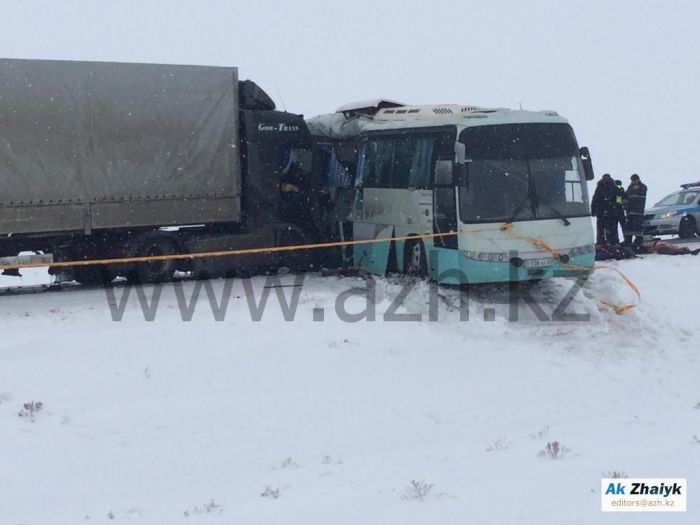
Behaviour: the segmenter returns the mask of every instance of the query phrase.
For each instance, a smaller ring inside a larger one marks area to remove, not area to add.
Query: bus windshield
[[[576,141],[571,127],[566,124],[528,123],[479,126],[464,129],[458,139],[466,146],[467,176],[459,194],[461,220],[465,223],[549,219],[589,215],[587,192]]]

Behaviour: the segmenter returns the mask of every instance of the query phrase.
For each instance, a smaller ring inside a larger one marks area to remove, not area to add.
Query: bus
[[[324,153],[327,177],[342,240],[353,240],[345,258],[357,269],[379,275],[394,271],[426,277],[445,284],[493,283],[589,274],[594,262],[595,248],[586,181],[594,179],[591,159],[587,148],[579,148],[571,125],[554,111],[530,111],[455,105],[413,106],[383,100],[344,105],[335,112],[307,120],[316,150]]]

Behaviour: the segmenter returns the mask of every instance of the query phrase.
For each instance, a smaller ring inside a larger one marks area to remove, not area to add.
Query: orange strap
[[[57,268],[96,265],[111,265],[135,263],[154,261],[179,260],[245,255],[329,248],[338,247],[417,239],[439,238],[491,231],[497,231],[499,227],[491,227],[468,231],[456,231],[441,233],[428,233],[405,236],[398,236],[372,239],[303,244],[217,251],[151,256],[141,256],[114,258],[88,259],[69,261],[54,262],[47,266]],[[35,268],[46,267],[47,263],[0,264],[0,270],[11,269]]]

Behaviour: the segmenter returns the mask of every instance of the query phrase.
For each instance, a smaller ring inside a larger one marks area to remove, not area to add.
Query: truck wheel
[[[298,272],[311,271],[313,260],[311,253],[308,249],[294,250],[279,252],[278,262],[278,266],[287,267],[294,272]],[[278,246],[285,246],[302,245],[307,243],[306,238],[299,232],[290,228],[280,232],[278,236]]]
[[[404,249],[404,272],[405,274],[422,278],[427,276],[427,261],[425,252],[424,243],[419,239],[406,241]]]
[[[130,281],[142,283],[148,283],[163,282],[172,279],[177,263],[175,259],[168,259],[166,260],[157,260],[134,264],[128,276]],[[178,253],[176,242],[172,239],[164,236],[147,236],[138,244],[138,248],[133,256],[140,257],[161,256],[174,255]]]
[[[687,216],[682,218],[680,222],[679,229],[679,237],[683,239],[688,239],[696,236],[696,223],[694,217]]]
[[[83,266],[73,267],[71,271],[74,280],[80,283],[88,286],[107,285],[111,283],[114,278],[114,274],[105,266],[97,266]]]

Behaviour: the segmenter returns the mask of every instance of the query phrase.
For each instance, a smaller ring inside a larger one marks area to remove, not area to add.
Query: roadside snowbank
[[[687,513],[673,516],[673,523],[699,522],[693,488],[700,473],[700,320],[696,284],[700,257],[652,257],[614,263],[639,286],[643,300],[627,315],[617,315],[597,301],[634,302],[634,295],[614,272],[598,271],[565,311],[591,316],[588,321],[540,321],[528,305],[519,304],[517,323],[504,300],[507,291],[488,286],[474,290],[469,301],[469,321],[460,321],[458,290],[440,287],[436,300],[438,321],[429,321],[431,286],[419,282],[395,314],[421,314],[422,322],[382,320],[405,283],[385,278],[376,282],[376,321],[344,322],[333,305],[346,292],[345,314],[360,313],[366,305],[360,292],[368,285],[362,278],[307,277],[302,288],[273,288],[260,322],[253,322],[242,282],[234,282],[224,321],[216,322],[203,288],[189,323],[182,321],[176,288],[165,284],[153,322],[146,322],[133,289],[119,322],[114,321],[103,289],[0,297],[0,323],[5,336],[0,346],[0,464],[3,474],[0,490],[0,523],[52,524],[101,523],[131,519],[157,524],[215,519],[227,523],[494,523],[664,523],[665,514],[601,514],[599,480],[613,470],[635,477],[688,477],[691,488]],[[568,280],[546,282],[532,291],[548,318],[572,287]],[[298,289],[296,320],[286,323],[275,294],[280,290],[289,298]],[[569,450],[559,459],[537,456],[553,440]],[[17,416],[24,402],[43,402],[33,418]],[[265,278],[251,280],[257,299],[264,290]],[[227,283],[217,280],[212,288],[219,300]],[[189,298],[194,283],[184,284],[184,298]],[[124,288],[114,290],[117,304]]]

